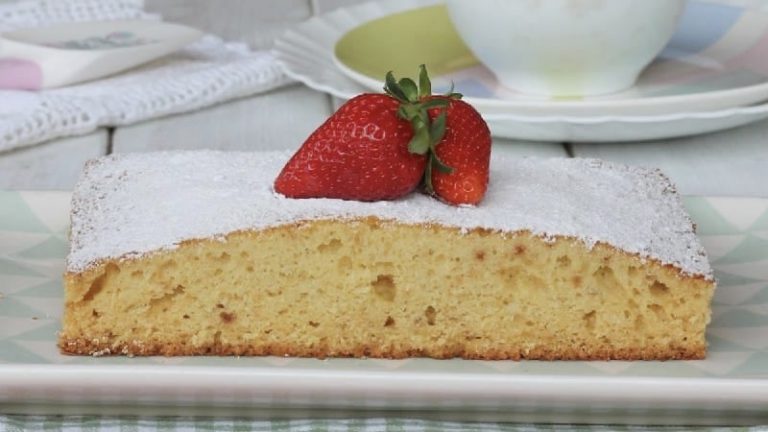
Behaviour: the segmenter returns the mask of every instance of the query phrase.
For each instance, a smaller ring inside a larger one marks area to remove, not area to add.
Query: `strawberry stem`
[[[442,98],[432,98],[432,87],[425,64],[420,66],[419,81],[418,87],[411,78],[402,78],[398,82],[391,71],[386,74],[384,92],[399,101],[400,105],[397,112],[398,116],[410,122],[413,130],[413,136],[408,145],[409,152],[416,154],[429,156],[425,171],[424,180],[426,191],[431,194],[435,193],[431,181],[433,167],[441,172],[449,174],[454,170],[440,160],[436,153],[436,148],[446,134],[447,108],[451,99],[460,99],[463,95],[453,92],[453,83],[449,92]],[[432,121],[428,115],[428,111],[439,107],[441,113]]]

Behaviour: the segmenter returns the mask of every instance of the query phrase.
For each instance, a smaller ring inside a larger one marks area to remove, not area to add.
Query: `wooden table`
[[[103,129],[86,136],[62,139],[0,154],[0,189],[72,189],[84,161],[109,153],[161,150],[213,148],[228,150],[248,150],[296,148],[340,103],[329,96],[297,84],[286,88],[202,110],[115,129]],[[539,143],[496,139],[493,152],[524,156],[555,157],[596,157],[633,164],[659,167],[671,177],[682,193],[692,195],[736,195],[768,197],[768,121],[709,135],[651,142],[607,144]],[[162,14],[168,20],[186,23],[230,39],[246,41],[256,49],[269,49],[274,38],[287,27],[334,8],[362,2],[357,0],[226,0],[226,6],[207,0],[146,0],[148,10]],[[731,0],[740,4],[767,4],[762,0]]]

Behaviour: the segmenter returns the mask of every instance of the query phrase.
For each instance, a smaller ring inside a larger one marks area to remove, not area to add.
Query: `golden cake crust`
[[[180,356],[288,356],[312,358],[369,358],[400,359],[416,357],[426,357],[438,359],[459,358],[477,360],[581,360],[585,361],[600,360],[691,360],[704,359],[706,355],[706,346],[692,347],[671,347],[666,349],[612,348],[592,349],[588,351],[567,347],[561,349],[545,347],[538,347],[523,351],[518,349],[499,349],[482,352],[471,351],[462,347],[423,349],[404,349],[385,347],[374,345],[359,345],[344,351],[332,351],[323,346],[310,349],[294,346],[289,343],[273,343],[256,347],[248,345],[213,344],[208,346],[190,347],[182,341],[168,342],[132,342],[118,345],[106,340],[65,339],[58,343],[63,353],[77,355]]]

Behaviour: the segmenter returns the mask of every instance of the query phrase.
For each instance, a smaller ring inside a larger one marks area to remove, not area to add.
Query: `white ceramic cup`
[[[459,34],[478,59],[490,69],[504,86],[524,93],[548,96],[586,96],[613,93],[632,87],[642,71],[664,47],[673,34],[685,5],[685,0],[446,0],[450,16]]]

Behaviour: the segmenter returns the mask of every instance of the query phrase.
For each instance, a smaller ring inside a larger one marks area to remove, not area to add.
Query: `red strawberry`
[[[432,189],[437,196],[448,203],[456,205],[478,205],[484,197],[488,185],[491,148],[491,136],[488,126],[477,111],[469,104],[460,100],[452,99],[446,110],[446,125],[444,137],[435,147],[435,155],[439,161],[451,168],[451,171],[436,169],[427,169]],[[438,122],[441,114],[436,110],[431,110],[430,115]]]
[[[348,101],[310,136],[282,170],[275,182],[275,190],[283,195],[294,198],[305,198],[320,197],[367,201],[395,199],[411,192],[419,185],[425,170],[427,157],[409,152],[408,145],[414,135],[411,125],[397,115],[400,102],[389,96],[381,94],[363,94]]]
[[[487,189],[491,139],[487,125],[472,107],[459,99],[462,95],[431,96],[431,86],[426,69],[422,64],[418,86],[413,80],[406,78],[396,81],[391,72],[386,75],[385,95],[373,94],[360,95],[346,103],[311,135],[285,166],[275,182],[275,191],[292,198],[325,197],[369,201],[399,198],[415,189],[423,177],[427,192],[453,205],[476,205],[481,201]]]
[[[388,73],[385,91],[402,102],[398,112],[402,117],[411,121],[415,134],[409,146],[411,152],[429,156],[424,180],[427,192],[452,205],[478,205],[484,197],[488,185],[491,144],[491,136],[488,126],[477,111],[470,105],[460,99],[462,95],[451,92],[444,96],[432,96],[430,82],[425,68],[422,64],[420,74],[420,88],[418,99],[414,101],[415,85],[412,81],[405,79],[395,82],[394,77]]]

